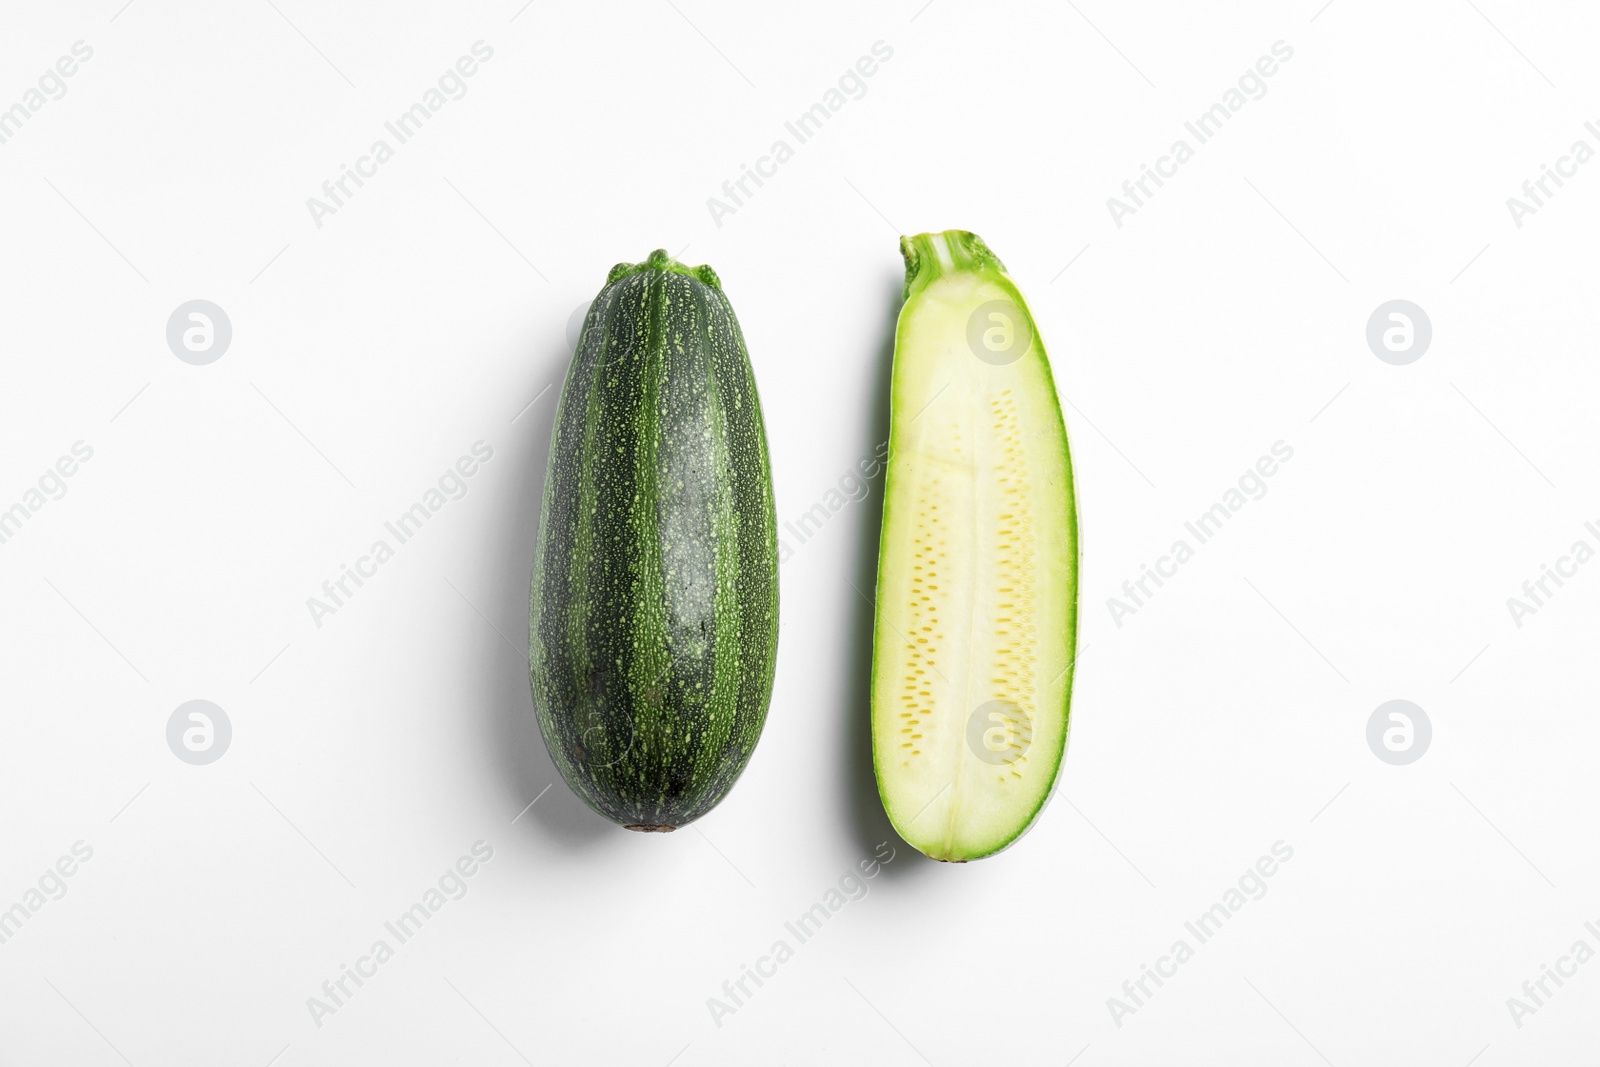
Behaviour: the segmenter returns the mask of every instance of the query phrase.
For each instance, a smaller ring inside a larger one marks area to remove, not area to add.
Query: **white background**
[[[12,506],[80,439],[94,455],[0,550],[4,700],[0,909],[16,904],[78,840],[94,853],[0,950],[0,1063],[135,1064],[1081,1064],[1569,1064],[1593,1055],[1600,963],[1587,963],[1518,1027],[1506,1002],[1599,922],[1594,644],[1600,565],[1586,566],[1518,628],[1505,602],[1600,520],[1595,440],[1594,247],[1600,163],[1584,168],[1519,229],[1505,203],[1600,118],[1594,15],[1578,3],[1012,4],[820,3],[774,11],[732,2],[355,4],[112,0],[7,7],[0,33],[0,108],[14,104],[79,39],[94,55],[0,150],[0,507]],[[928,863],[893,836],[876,798],[867,746],[870,605],[879,490],[843,508],[784,564],[777,686],[763,740],[733,794],[700,824],[671,835],[629,835],[586,810],[555,775],[533,721],[525,662],[528,579],[554,403],[570,349],[568,322],[615,264],[662,248],[718,270],[746,333],[766,409],[780,521],[796,521],[882,440],[889,337],[902,283],[896,235],[955,227],[979,232],[1009,265],[1049,345],[1072,441],[1085,550],[1073,740],[1054,802],[1015,849],[965,867]],[[1280,439],[1294,458],[1140,610],[1116,626],[1106,603]],[[480,439],[494,459],[320,629],[305,606]],[[1121,228],[1105,205],[1281,39],[1294,57]],[[480,839],[494,858],[320,1028],[306,1005]],[[734,1014],[715,1023],[706,1002],[883,841],[897,857]],[[316,226],[306,205],[480,39],[494,57],[340,209]],[[1279,840],[1294,858],[1134,1014],[1115,1020],[1108,1004]],[[894,56],[720,227],[706,204],[881,39]],[[233,722],[232,747],[210,766],[187,766],[166,745],[167,718],[189,699],[214,700]],[[1418,362],[1392,367],[1366,347],[1368,315],[1397,297],[1426,309],[1435,338]],[[196,297],[226,309],[234,339],[219,361],[192,367],[167,348],[167,316]],[[1368,716],[1399,697],[1427,710],[1434,740],[1417,763],[1386,765],[1366,745]]]

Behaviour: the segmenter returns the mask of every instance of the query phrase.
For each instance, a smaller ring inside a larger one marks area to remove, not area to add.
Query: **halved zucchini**
[[[891,393],[891,426],[877,586],[872,706],[874,760],[881,799],[895,828],[908,842],[935,860],[979,859],[1005,848],[1030,826],[1051,795],[1065,747],[1076,642],[1078,546],[1074,489],[1066,435],[1047,356],[1024,300],[993,253],[971,232],[948,231],[901,240],[907,271],[906,298],[898,320]]]

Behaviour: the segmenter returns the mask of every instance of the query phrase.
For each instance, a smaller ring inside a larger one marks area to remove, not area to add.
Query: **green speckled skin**
[[[590,308],[564,384],[552,438],[533,578],[530,617],[530,677],[540,726],[554,763],[572,789],[594,809],[630,829],[676,829],[706,813],[725,797],[751,757],[767,714],[779,631],[776,527],[767,444],[756,386],[740,328],[715,274],[707,267],[687,268],[658,250],[644,264],[616,266]]]

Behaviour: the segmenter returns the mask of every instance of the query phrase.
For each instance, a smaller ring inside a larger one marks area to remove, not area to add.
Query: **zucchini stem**
[[[1005,266],[976,234],[962,230],[949,230],[938,233],[925,233],[910,237],[901,237],[900,247],[906,266],[905,298],[939,277],[956,272],[993,270],[1005,274]]]

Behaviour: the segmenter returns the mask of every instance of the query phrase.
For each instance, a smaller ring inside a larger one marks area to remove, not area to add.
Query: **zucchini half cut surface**
[[[1079,549],[1074,488],[1066,434],[1046,352],[1022,295],[982,239],[963,230],[901,239],[907,269],[906,297],[898,320],[891,385],[891,425],[877,585],[872,687],[873,752],[880,797],[897,832],[934,860],[963,861],[991,855],[1013,842],[1033,823],[1052,792],[1065,749],[1076,642]]]

